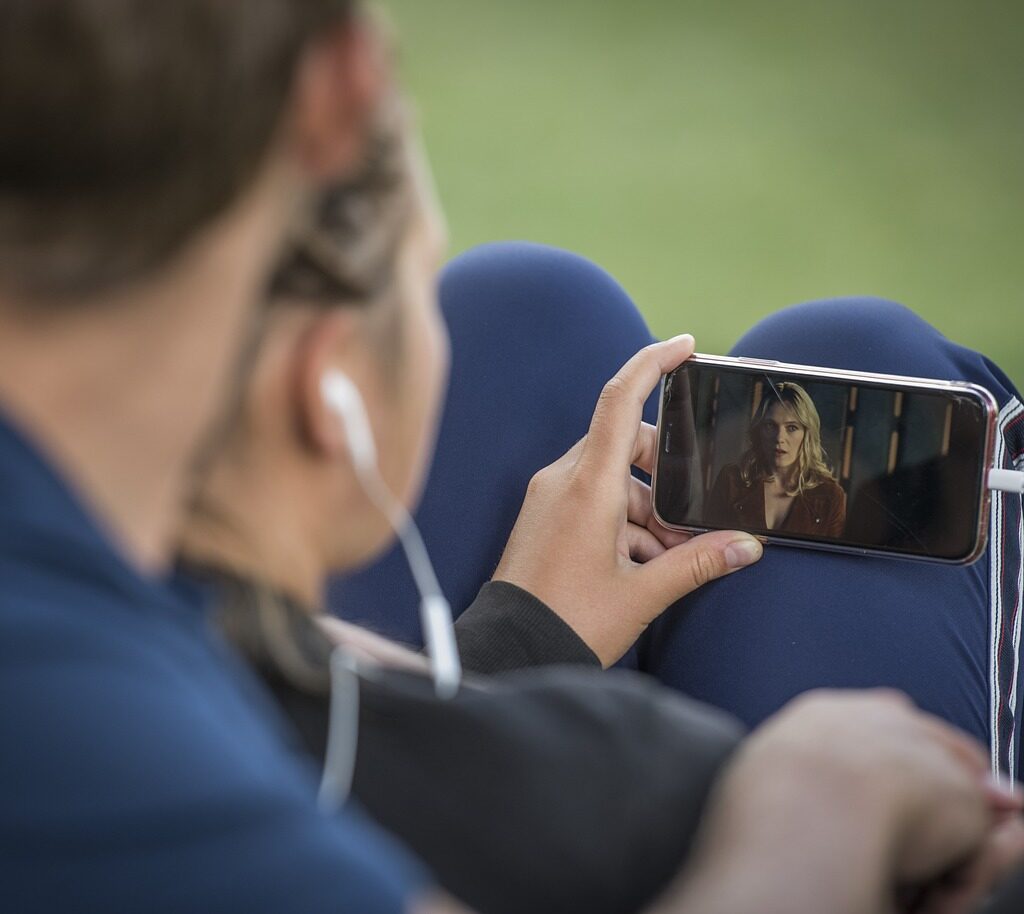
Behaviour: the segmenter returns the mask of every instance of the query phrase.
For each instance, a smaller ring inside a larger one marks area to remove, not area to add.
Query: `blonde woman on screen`
[[[708,517],[712,525],[835,538],[841,536],[845,525],[846,496],[828,465],[821,443],[820,419],[813,401],[803,388],[791,381],[769,385],[753,415],[748,432],[749,444],[738,463],[726,465],[720,472],[710,495]]]

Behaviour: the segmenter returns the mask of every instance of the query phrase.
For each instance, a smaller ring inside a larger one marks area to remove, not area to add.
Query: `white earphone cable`
[[[450,606],[443,594],[420,531],[408,510],[393,494],[383,480],[375,464],[357,464],[357,474],[367,495],[395,529],[421,597],[420,607],[421,623],[437,694],[443,698],[450,698],[457,691],[462,675]]]
[[[347,444],[360,485],[375,506],[395,530],[411,570],[420,598],[420,618],[435,690],[439,698],[448,699],[457,693],[462,674],[451,609],[443,594],[420,531],[408,510],[392,492],[380,474],[372,431],[362,398],[356,386],[344,373],[335,370],[327,373],[320,382],[324,401],[341,420],[345,428]],[[359,678],[357,660],[342,645],[332,652],[330,667],[331,699],[325,764],[318,801],[325,812],[340,808],[350,790],[355,769],[359,708]]]

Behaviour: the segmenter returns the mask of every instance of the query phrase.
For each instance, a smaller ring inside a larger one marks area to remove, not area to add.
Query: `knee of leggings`
[[[570,333],[581,343],[592,343],[595,337],[612,339],[623,336],[642,345],[651,340],[649,330],[628,294],[609,273],[584,257],[558,248],[528,242],[497,242],[476,247],[454,258],[442,272],[440,291],[442,308],[452,329],[457,330],[465,314],[472,314],[474,323],[485,321],[492,331],[499,329],[507,343],[509,334],[526,333],[535,341],[540,335]]]
[[[906,306],[886,299],[867,297],[848,297],[808,302],[788,307],[765,318],[744,334],[730,352],[735,355],[771,358],[787,362],[813,364],[829,367],[907,375],[934,376],[936,371],[948,372],[954,345],[937,330]]]

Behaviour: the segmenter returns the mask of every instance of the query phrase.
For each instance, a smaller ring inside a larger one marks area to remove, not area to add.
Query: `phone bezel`
[[[992,394],[983,387],[969,382],[918,378],[878,373],[836,369],[795,364],[766,359],[695,354],[686,361],[753,372],[781,373],[831,381],[869,382],[877,386],[901,389],[908,388],[959,395],[974,395],[986,410],[986,439],[980,480],[981,500],[973,550],[964,558],[951,558],[913,554],[877,547],[849,546],[790,536],[784,537],[752,533],[762,543],[812,549],[827,552],[867,556],[878,556],[910,561],[959,566],[972,564],[982,556],[987,545],[992,495],[985,482],[994,457],[998,405]],[[666,529],[696,534],[708,532],[717,528],[672,524],[661,517],[657,509],[658,468],[661,461],[662,417],[665,395],[665,379],[663,375],[659,388],[658,418],[656,435],[657,447],[651,482],[651,500],[653,516]]]

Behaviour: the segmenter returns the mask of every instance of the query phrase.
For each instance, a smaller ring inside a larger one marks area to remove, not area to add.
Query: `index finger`
[[[604,387],[597,403],[580,462],[597,474],[620,473],[630,468],[641,423],[645,401],[662,376],[677,367],[694,353],[694,338],[688,333],[663,342],[649,345],[634,355]]]

